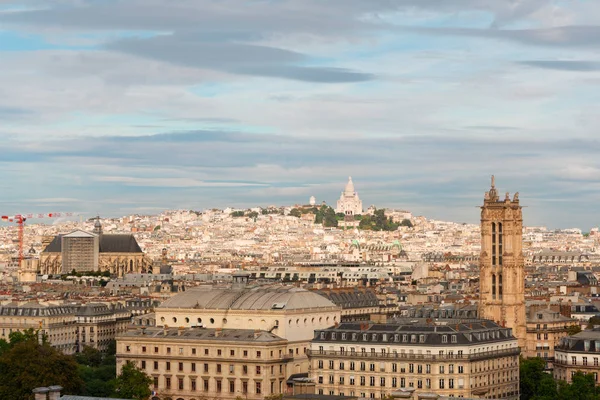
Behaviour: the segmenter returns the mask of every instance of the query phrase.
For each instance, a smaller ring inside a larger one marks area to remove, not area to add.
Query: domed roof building
[[[346,185],[344,190],[341,194],[340,198],[337,202],[336,213],[342,213],[346,215],[346,216],[361,215],[363,211],[362,202],[359,197],[355,190],[353,182],[350,176],[348,182]]]
[[[247,275],[235,275],[232,287],[199,287],[189,289],[172,297],[161,304],[156,310],[157,326],[198,327],[230,329],[254,329],[265,330],[293,342],[298,341],[309,342],[313,337],[314,330],[333,326],[341,320],[341,309],[328,299],[317,293],[293,286],[269,285],[247,285]]]

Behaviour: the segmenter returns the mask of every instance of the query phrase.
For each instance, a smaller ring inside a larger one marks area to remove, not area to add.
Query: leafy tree
[[[230,214],[233,217],[243,217],[245,215],[244,211],[235,211]]]
[[[364,215],[360,221],[359,226],[360,229],[368,230],[381,231],[392,231],[397,230],[400,224],[393,222],[393,218],[385,216],[385,209],[376,209],[372,215]]]
[[[300,210],[298,208],[294,208],[290,211],[289,215],[300,218],[302,214]]]
[[[593,325],[600,325],[600,316],[594,316],[589,319],[587,329],[591,329],[595,326]]]
[[[89,346],[85,346],[81,352],[75,354],[75,359],[78,364],[93,367],[97,367],[101,365],[103,360],[103,354],[98,350]]]
[[[548,383],[543,380],[548,378],[551,379],[553,384],[554,381],[550,375],[545,373],[545,362],[542,358],[520,359],[520,384],[521,400],[526,400],[535,399],[539,391],[542,382],[545,389],[547,389]],[[554,383],[554,391],[553,395],[556,396],[556,386]]]
[[[255,211],[251,211],[251,212],[246,213],[246,217],[253,219],[257,218],[259,214]]]
[[[407,227],[412,228],[413,226],[412,222],[408,219],[403,219],[401,223],[400,222],[400,226],[404,226]]]
[[[582,331],[580,325],[572,325],[568,327],[567,328],[567,334],[570,335],[574,335]]]
[[[123,367],[121,373],[117,378],[115,384],[115,394],[120,397],[138,400],[147,400],[151,394],[150,386],[154,381],[140,369],[136,367],[134,363],[129,360]]]
[[[315,223],[319,224],[323,224],[324,227],[334,227],[338,226],[338,220],[337,215],[332,207],[326,205],[322,205],[315,213]]]
[[[37,387],[59,385],[63,387],[66,394],[79,393],[83,383],[78,374],[77,365],[73,357],[65,355],[51,346],[45,339],[39,345],[37,335],[32,329],[23,333],[13,332],[8,348],[0,357],[0,398],[5,399],[33,399],[32,390]]]

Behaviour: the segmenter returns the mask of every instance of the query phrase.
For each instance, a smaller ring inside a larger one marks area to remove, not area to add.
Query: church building
[[[524,294],[525,288],[524,259],[522,249],[522,208],[519,203],[518,192],[511,199],[508,192],[501,201],[495,186],[495,180],[493,176],[490,191],[485,193],[483,206],[481,208],[481,236],[479,317],[492,320],[501,326],[511,327],[521,349],[526,349],[526,314]]]
[[[152,262],[141,249],[134,236],[130,234],[103,234],[102,225],[98,217],[93,232],[79,230],[66,234],[61,234],[48,241],[40,255],[39,266],[39,274],[68,274],[74,270],[78,272],[95,271],[108,271],[112,275],[121,277],[128,273],[152,273]]]
[[[340,198],[337,202],[337,206],[335,210],[336,213],[342,213],[346,215],[346,216],[361,215],[363,212],[362,202],[359,197],[355,190],[353,182],[350,176],[348,182],[346,185],[344,190],[341,194]]]

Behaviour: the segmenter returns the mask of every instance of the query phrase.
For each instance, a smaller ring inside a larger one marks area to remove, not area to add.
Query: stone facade
[[[346,215],[346,216],[361,215],[363,212],[362,202],[359,197],[357,192],[355,190],[353,182],[350,176],[348,182],[344,190],[341,194],[340,198],[337,202],[336,213],[342,213]]]
[[[484,203],[481,209],[481,243],[480,266],[480,290],[479,313],[480,317],[495,321],[502,326],[511,327],[521,349],[526,349],[526,312],[524,296],[524,284],[525,280],[524,267],[524,260],[522,250],[522,212],[517,192],[511,201],[508,192],[503,200],[499,200],[493,175],[492,183],[490,191],[485,193]]]
[[[387,396],[398,397],[402,392],[413,391],[422,396],[475,397],[494,399],[519,399],[519,349],[516,340],[509,329],[501,327],[491,321],[475,320],[465,323],[460,320],[447,320],[439,324],[426,320],[405,319],[392,324],[352,323],[343,323],[336,327],[325,330],[317,330],[309,352],[311,366],[309,376],[315,384],[318,395],[353,396],[361,398],[383,398]]]

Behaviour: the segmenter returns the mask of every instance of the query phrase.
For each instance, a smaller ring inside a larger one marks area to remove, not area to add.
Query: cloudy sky
[[[494,173],[499,191],[519,192],[527,225],[589,228],[600,225],[600,4],[594,0],[71,0],[34,1],[0,0],[0,213],[66,211],[117,216],[133,213],[154,213],[165,209],[294,204],[305,202],[312,195],[333,205],[350,174],[365,205],[408,209],[417,215],[460,222],[477,222],[484,191],[489,188],[489,176]]]

